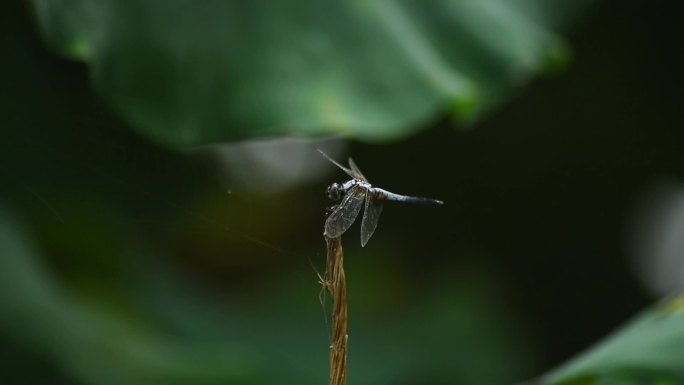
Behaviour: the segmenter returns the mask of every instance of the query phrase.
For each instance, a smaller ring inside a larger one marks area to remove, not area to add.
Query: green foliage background
[[[336,133],[357,139],[349,150],[371,180],[388,189],[443,198],[448,204],[438,210],[398,206],[387,207],[377,234],[364,250],[353,235],[345,238],[350,297],[350,384],[507,384],[534,377],[545,383],[684,383],[682,352],[684,323],[676,300],[655,305],[606,342],[544,376],[538,376],[586,348],[651,301],[628,269],[623,237],[627,214],[639,190],[663,172],[680,178],[684,172],[680,129],[681,59],[674,55],[680,28],[668,3],[606,2],[514,1],[354,2],[279,2],[270,6],[214,1],[193,8],[181,1],[51,1],[3,2],[0,27],[3,44],[0,165],[0,384],[322,384],[327,378],[327,334],[318,299],[317,277],[309,263],[322,264],[323,181],[310,182],[278,195],[241,188],[220,176],[219,163],[197,144],[284,134],[315,135]],[[560,75],[533,79],[568,66]]]

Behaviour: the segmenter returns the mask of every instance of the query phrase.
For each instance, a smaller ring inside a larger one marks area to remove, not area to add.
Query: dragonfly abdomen
[[[378,194],[382,195],[383,199],[392,201],[412,203],[416,204],[429,205],[441,205],[444,203],[441,201],[436,199],[421,197],[409,196],[397,194],[388,191],[380,188],[373,188]]]

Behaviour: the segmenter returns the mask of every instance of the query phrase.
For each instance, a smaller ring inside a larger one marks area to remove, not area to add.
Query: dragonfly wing
[[[352,170],[343,166],[333,159],[323,152],[322,150],[318,149],[318,152],[322,154],[325,158],[335,165],[341,169],[352,178],[356,178],[355,172]]]
[[[341,236],[352,225],[359,213],[363,204],[365,197],[365,189],[355,184],[347,193],[342,200],[328,217],[325,223],[325,235],[329,238],[335,238]]]
[[[361,243],[362,247],[365,246],[368,241],[373,234],[377,226],[383,207],[383,200],[374,198],[374,194],[369,188],[366,192],[366,200],[364,213],[361,226]]]
[[[355,178],[367,181],[367,180],[360,170],[351,157],[348,160],[350,166]]]

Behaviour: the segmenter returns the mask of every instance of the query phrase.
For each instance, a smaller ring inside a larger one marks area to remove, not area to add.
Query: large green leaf
[[[635,384],[684,384],[684,297],[679,297],[655,306],[639,316],[623,328],[587,352],[547,375],[542,382],[547,385],[602,384],[630,385]]]
[[[365,140],[384,140],[409,135],[439,112],[450,108],[461,121],[471,121],[505,97],[513,87],[524,83],[532,74],[566,60],[565,48],[553,30],[568,23],[568,17],[583,9],[591,0],[550,7],[546,1],[473,0],[391,1],[333,1],[297,0],[270,2],[165,0],[161,1],[100,0],[33,0],[39,25],[46,41],[56,50],[89,64],[95,88],[135,129],[156,141],[179,146],[268,135],[298,134],[307,135],[338,133]]]

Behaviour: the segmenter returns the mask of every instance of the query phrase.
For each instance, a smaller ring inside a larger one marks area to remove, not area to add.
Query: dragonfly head
[[[334,201],[337,201],[341,199],[342,193],[342,187],[339,183],[334,183],[328,187],[326,191],[327,193],[328,198]]]

